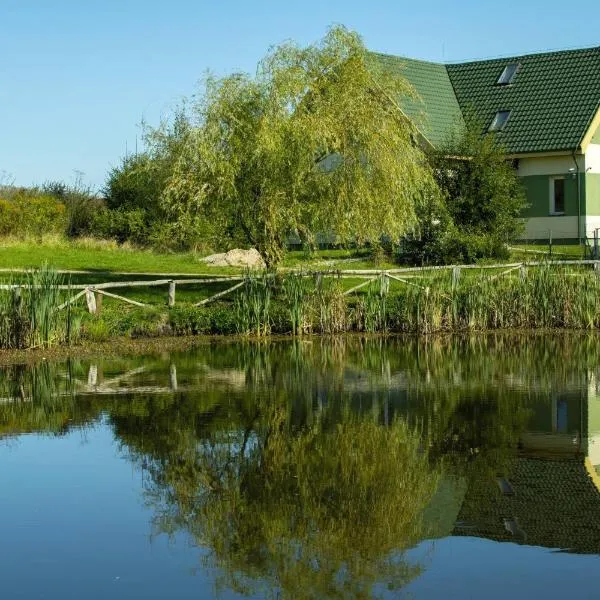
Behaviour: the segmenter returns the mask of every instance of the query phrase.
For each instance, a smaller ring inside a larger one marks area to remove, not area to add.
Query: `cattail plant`
[[[257,276],[247,271],[244,277],[244,284],[236,298],[234,307],[238,332],[242,334],[252,334],[258,336],[268,335],[270,332],[270,308],[272,292],[272,281],[270,275],[266,273]]]

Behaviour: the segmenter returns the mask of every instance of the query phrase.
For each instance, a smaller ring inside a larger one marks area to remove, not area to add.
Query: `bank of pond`
[[[200,307],[187,301],[171,307],[164,305],[136,307],[108,298],[96,314],[89,315],[85,307],[85,298],[79,298],[79,304],[65,302],[67,295],[57,287],[65,284],[65,278],[46,268],[32,272],[19,289],[3,289],[0,293],[0,348],[25,348],[102,341],[118,336],[139,337],[201,335],[235,335],[248,336],[334,334],[350,332],[424,334],[512,329],[575,329],[590,330],[600,328],[600,278],[597,270],[588,266],[564,266],[548,265],[494,272],[441,271],[390,280],[385,274],[370,281],[361,280],[353,287],[334,273],[247,274],[234,293]]]

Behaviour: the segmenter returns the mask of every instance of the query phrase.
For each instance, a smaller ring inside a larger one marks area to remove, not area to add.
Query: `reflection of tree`
[[[440,482],[442,467],[463,480],[502,474],[534,407],[555,393],[585,384],[586,370],[598,364],[600,348],[597,338],[542,337],[523,345],[518,338],[495,336],[433,341],[373,338],[314,339],[280,343],[210,345],[195,353],[143,359],[144,372],[127,381],[135,389],[156,387],[161,393],[100,395],[90,392],[86,366],[74,360],[64,365],[42,364],[34,368],[14,367],[0,371],[0,434],[29,431],[65,432],[73,425],[90,422],[103,414],[123,448],[149,473],[147,495],[156,513],[156,532],[186,531],[209,551],[209,564],[221,568],[224,585],[247,589],[278,589],[291,597],[369,596],[375,581],[400,586],[418,573],[418,567],[402,560],[402,551],[430,533],[420,517]],[[135,358],[97,363],[98,380],[114,382],[140,365]],[[170,363],[176,364],[180,390],[166,393]],[[76,392],[75,378],[88,390],[81,396]]]
[[[226,585],[244,590],[263,584],[265,591],[279,589],[287,598],[369,597],[374,584],[381,581],[399,587],[418,573],[418,567],[409,565],[401,559],[401,551],[420,541],[422,534],[421,513],[435,491],[439,477],[421,447],[420,436],[399,419],[386,428],[366,418],[349,414],[340,422],[329,428],[320,423],[294,430],[290,427],[288,411],[280,402],[263,405],[260,416],[246,428],[212,430],[202,439],[179,439],[182,445],[149,465],[153,483],[150,494],[157,511],[156,530],[171,533],[183,528],[210,551],[210,562],[222,570]]]

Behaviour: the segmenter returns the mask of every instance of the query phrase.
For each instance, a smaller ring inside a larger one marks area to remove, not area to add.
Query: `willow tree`
[[[272,49],[259,64],[255,77],[239,73],[222,78],[208,76],[202,93],[188,105],[187,114],[191,127],[184,146],[180,146],[163,198],[175,221],[189,228],[191,222],[220,245],[233,242],[256,246],[268,265],[275,265],[282,257],[288,235],[297,234],[304,243],[311,243],[318,233],[334,232],[340,241],[367,242],[385,235],[397,238],[415,225],[415,207],[436,187],[418,142],[417,130],[398,105],[402,97],[415,95],[407,81],[382,69],[370,56],[358,35],[338,26],[331,29],[320,43],[301,48],[289,42]],[[161,129],[148,133],[151,150],[162,155],[169,138]]]

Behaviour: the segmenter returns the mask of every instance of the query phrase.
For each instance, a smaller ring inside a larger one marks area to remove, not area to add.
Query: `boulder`
[[[252,248],[248,250],[238,249],[233,249],[225,253],[215,254],[199,259],[209,266],[222,267],[230,266],[237,267],[262,268],[266,267],[264,261],[259,253],[256,249]]]

